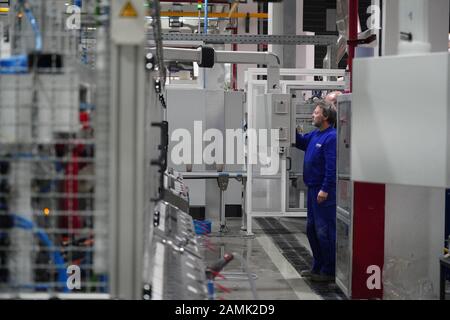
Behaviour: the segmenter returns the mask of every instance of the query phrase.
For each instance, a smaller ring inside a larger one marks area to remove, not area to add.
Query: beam
[[[203,34],[170,33],[163,33],[162,36],[163,41],[199,41],[207,43],[249,44],[272,44],[295,45],[306,45],[329,46],[335,46],[337,42],[338,37],[334,35],[254,35],[232,35],[220,34],[222,35],[211,34],[207,35]],[[148,33],[148,39],[153,41],[153,33]]]
[[[240,12],[235,12],[231,13],[223,12],[212,12],[207,14],[209,18],[223,18],[227,19],[234,18],[246,18],[248,13]],[[161,14],[162,17],[188,17],[199,18],[199,12],[193,12],[173,11],[162,11]],[[249,13],[250,18],[264,19],[268,19],[268,14],[264,13]],[[204,12],[200,12],[200,17],[204,17]]]

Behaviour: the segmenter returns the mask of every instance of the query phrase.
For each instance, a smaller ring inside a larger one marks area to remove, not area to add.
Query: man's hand
[[[324,200],[325,202],[328,196],[328,193],[324,192],[325,191],[321,191],[318,193],[317,200],[318,204],[320,204],[324,202]]]

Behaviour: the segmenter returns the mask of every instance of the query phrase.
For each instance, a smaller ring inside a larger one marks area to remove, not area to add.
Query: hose
[[[38,24],[31,9],[31,5],[27,1],[23,0],[19,0],[19,4],[24,8],[25,14],[33,30],[35,37],[35,51],[37,52],[41,52],[42,50],[42,35]]]
[[[13,215],[14,223],[15,226],[29,231],[33,231],[37,236],[44,244],[45,246],[49,248],[52,253],[51,257],[58,271],[58,282],[63,283],[64,293],[69,291],[66,284],[67,282],[67,275],[64,260],[60,252],[57,250],[48,236],[45,232],[39,229],[34,229],[34,224],[30,221],[22,217],[17,215]]]

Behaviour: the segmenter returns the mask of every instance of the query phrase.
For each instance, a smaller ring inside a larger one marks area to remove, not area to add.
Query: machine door
[[[303,181],[303,172],[304,152],[292,146],[289,151],[289,156],[287,162],[287,197],[288,204],[287,205],[288,211],[302,211],[306,212],[307,204],[307,188]],[[306,133],[313,131],[315,129],[312,123],[311,116],[315,106],[307,101],[305,101],[304,95],[307,91],[299,90],[292,97],[292,105],[296,112],[296,120],[295,125],[301,132]]]

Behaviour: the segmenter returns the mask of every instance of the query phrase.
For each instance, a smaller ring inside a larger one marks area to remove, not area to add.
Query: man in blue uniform
[[[296,147],[305,151],[304,166],[304,182],[308,188],[307,203],[307,235],[313,254],[313,264],[311,270],[305,270],[300,273],[304,277],[310,277],[312,281],[333,281],[335,276],[336,226],[336,155],[337,151],[336,140],[336,109],[324,101],[318,101],[312,117],[313,125],[319,129],[307,134],[297,133]]]

